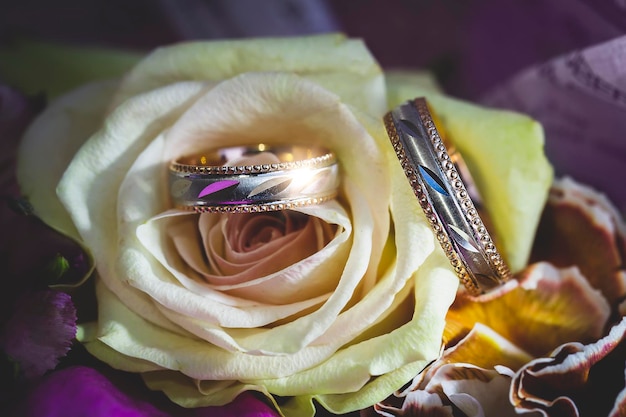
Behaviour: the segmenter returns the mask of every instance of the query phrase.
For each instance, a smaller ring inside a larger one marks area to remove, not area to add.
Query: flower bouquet
[[[3,150],[3,254],[5,282],[1,337],[8,387],[2,395],[8,415],[135,415],[140,416],[269,415],[302,416],[337,414],[402,416],[550,415],[624,415],[625,293],[623,264],[625,231],[620,213],[602,193],[569,178],[553,178],[553,169],[545,155],[542,125],[525,114],[481,106],[445,96],[426,73],[384,73],[363,42],[336,35],[295,38],[183,43],[154,50],[115,79],[90,83],[56,98],[46,105],[4,86],[0,103]],[[426,97],[439,132],[462,154],[480,193],[498,249],[516,277],[485,294],[472,295],[463,288],[394,151],[382,119],[389,110],[416,97]],[[333,194],[310,194],[310,183],[293,188],[300,169],[319,170],[315,182]],[[243,197],[232,194],[244,181],[249,188]],[[245,149],[245,153],[224,157],[221,150]],[[277,155],[287,145],[287,157]],[[300,148],[314,155],[299,156]]]

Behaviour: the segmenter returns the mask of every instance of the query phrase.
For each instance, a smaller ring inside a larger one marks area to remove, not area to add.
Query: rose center
[[[237,252],[246,252],[253,251],[264,245],[302,229],[306,224],[308,217],[299,213],[293,212],[279,212],[259,215],[248,215],[244,214],[232,215],[228,220],[226,230],[226,235],[229,239],[230,247]]]

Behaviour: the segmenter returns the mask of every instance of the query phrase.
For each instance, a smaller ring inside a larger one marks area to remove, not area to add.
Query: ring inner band
[[[206,174],[222,174],[228,172],[255,173],[290,170],[308,166],[318,166],[334,164],[336,160],[333,153],[321,147],[311,147],[284,145],[280,146],[258,144],[257,145],[241,146],[211,150],[194,155],[182,157],[172,163],[169,169],[180,172],[192,172]],[[251,159],[262,154],[272,155],[272,160],[266,163],[250,164],[239,164],[238,161]]]

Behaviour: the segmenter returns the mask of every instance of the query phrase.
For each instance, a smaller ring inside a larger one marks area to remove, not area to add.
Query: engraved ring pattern
[[[339,170],[335,156],[332,152],[319,148],[309,148],[297,146],[275,146],[256,145],[249,146],[226,148],[176,160],[169,165],[169,189],[172,202],[175,207],[198,212],[225,213],[252,213],[291,209],[302,206],[321,203],[335,198],[339,185]],[[245,165],[233,163],[238,160],[252,160],[262,154],[271,155],[273,162]]]
[[[439,242],[460,280],[471,295],[479,295],[494,289],[511,278],[510,271],[497,249],[467,190],[471,184],[465,184],[461,175],[450,155],[442,138],[437,130],[424,98],[418,98],[400,105],[385,115],[384,122],[393,147],[417,199]]]

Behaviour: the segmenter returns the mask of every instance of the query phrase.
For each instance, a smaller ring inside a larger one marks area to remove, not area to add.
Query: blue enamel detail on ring
[[[446,190],[444,182],[431,170],[425,166],[419,165],[418,168],[420,173],[428,185],[433,189],[443,195],[447,196],[450,194]]]

